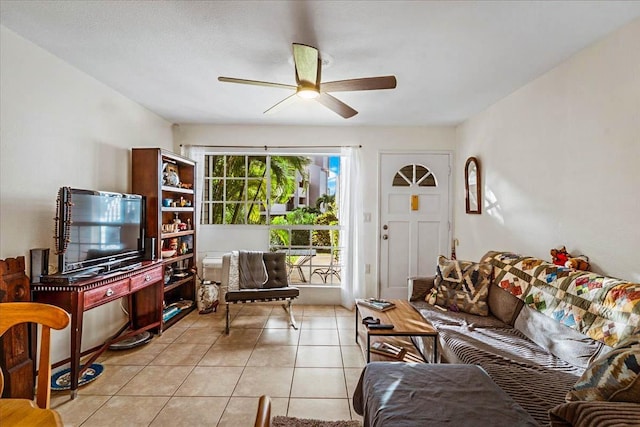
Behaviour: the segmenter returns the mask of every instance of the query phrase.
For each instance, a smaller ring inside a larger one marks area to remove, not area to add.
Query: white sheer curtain
[[[181,147],[181,154],[186,157],[196,162],[196,172],[195,183],[196,187],[195,200],[195,221],[194,228],[196,231],[196,236],[198,236],[201,222],[202,206],[204,178],[204,169],[205,147],[185,145]]]
[[[344,271],[341,278],[341,304],[348,309],[352,309],[356,298],[362,298],[364,294],[364,285],[363,240],[362,236],[363,224],[363,181],[360,149],[356,147],[344,147],[341,152],[340,184],[339,191],[340,223],[344,228],[340,235],[340,245],[342,252]]]

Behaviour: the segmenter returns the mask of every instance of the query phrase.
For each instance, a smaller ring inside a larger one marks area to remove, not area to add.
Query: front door
[[[380,242],[380,297],[388,299],[407,299],[407,277],[434,275],[438,254],[448,255],[450,246],[450,171],[451,155],[447,153],[381,153],[380,164]]]

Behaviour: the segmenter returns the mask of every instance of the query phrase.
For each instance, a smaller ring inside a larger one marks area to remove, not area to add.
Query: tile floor
[[[231,307],[232,322],[230,336],[224,335],[224,306],[216,313],[201,315],[194,311],[148,344],[133,350],[105,352],[98,361],[104,365],[105,371],[97,380],[79,389],[78,398],[71,401],[68,392],[52,392],[51,406],[59,412],[66,426],[253,426],[259,396],[265,394],[272,397],[272,414],[331,420],[361,419],[352,409],[351,398],[364,364],[362,352],[355,342],[355,313],[338,306],[293,306],[299,327],[297,331],[288,326],[288,316],[280,304],[239,304]]]

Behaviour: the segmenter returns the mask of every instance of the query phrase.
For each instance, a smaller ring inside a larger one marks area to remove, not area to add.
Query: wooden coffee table
[[[356,343],[358,343],[358,332],[361,328],[365,328],[367,342],[365,350],[368,364],[371,360],[371,340],[380,337],[411,337],[415,336],[424,337],[432,337],[433,341],[433,362],[438,361],[437,346],[438,331],[422,317],[418,311],[407,300],[388,300],[395,304],[395,308],[383,312],[358,304],[358,300],[356,300],[356,312],[355,316],[356,326]],[[380,324],[390,324],[394,325],[394,329],[371,329],[362,325],[362,319],[369,316],[380,319]],[[420,353],[422,359],[426,361],[425,355]]]

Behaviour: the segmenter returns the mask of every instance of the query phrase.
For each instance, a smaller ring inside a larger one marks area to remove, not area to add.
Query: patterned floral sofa
[[[409,278],[410,299],[415,308],[439,330],[440,362],[480,365],[496,383],[541,425],[570,426],[640,425],[640,285],[588,272],[570,270],[541,260],[505,252],[488,252],[479,263],[440,259],[436,278]],[[415,339],[415,344],[426,354],[431,354],[431,340]]]

